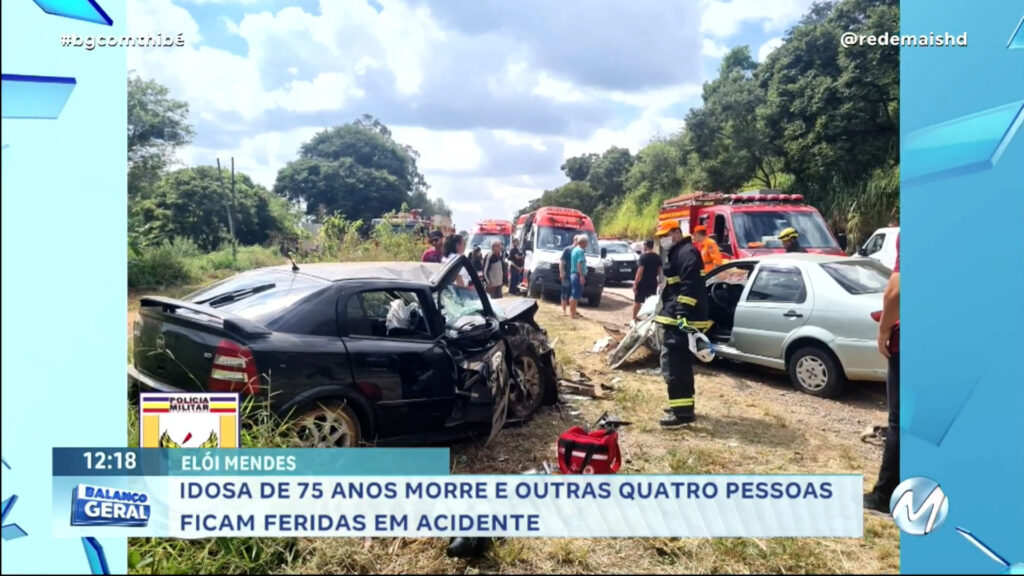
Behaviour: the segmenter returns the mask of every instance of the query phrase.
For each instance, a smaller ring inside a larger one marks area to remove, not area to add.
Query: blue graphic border
[[[906,0],[900,3],[902,34],[968,32],[968,47],[901,48],[901,120],[902,190],[901,281],[907,292],[902,293],[901,477],[935,478],[948,498],[949,519],[927,536],[902,535],[901,544],[902,573],[1020,573],[1024,568],[1024,492],[1024,419],[1019,418],[1024,394],[1018,362],[1024,342],[1024,301],[1017,295],[1024,294],[1024,150],[1024,53],[1021,34],[1024,4],[1018,0],[991,0],[983,8],[956,0]]]

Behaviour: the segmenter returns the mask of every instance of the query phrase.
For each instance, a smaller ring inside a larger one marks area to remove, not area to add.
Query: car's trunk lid
[[[139,316],[134,328],[134,342],[133,361],[136,369],[149,377],[183,390],[256,393],[261,388],[255,361],[245,342],[270,335],[270,331],[254,322],[225,313],[209,306],[161,297],[143,297],[140,302]]]

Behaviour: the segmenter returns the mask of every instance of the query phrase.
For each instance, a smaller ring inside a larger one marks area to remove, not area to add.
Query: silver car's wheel
[[[841,366],[828,348],[811,345],[801,348],[791,355],[788,364],[788,371],[792,382],[798,390],[816,396],[827,398],[833,398],[841,392],[847,382]]]
[[[812,356],[806,356],[799,359],[796,365],[796,372],[800,385],[807,390],[814,392],[819,391],[827,385],[829,374],[827,366],[819,358]]]
[[[358,419],[349,407],[341,403],[331,403],[316,406],[299,417],[294,424],[294,428],[304,446],[320,448],[335,447],[356,447],[360,441],[360,427]]]

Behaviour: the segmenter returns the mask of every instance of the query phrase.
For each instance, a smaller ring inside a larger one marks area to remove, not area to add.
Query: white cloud
[[[586,100],[587,96],[570,82],[559,80],[542,71],[533,90],[533,94],[546,97],[558,102],[578,102]]]
[[[485,160],[484,152],[478,144],[473,133],[466,131],[436,131],[414,126],[390,126],[394,140],[404,145],[410,145],[421,155],[417,163],[420,171],[429,174],[452,172],[470,172],[483,166]]]
[[[198,141],[180,153],[186,165],[228,164],[234,155],[237,170],[250,174],[257,182],[272,188],[278,170],[296,157],[300,146],[317,132],[369,112],[388,124],[397,140],[420,151],[419,166],[435,195],[452,206],[457,225],[464,228],[483,216],[509,216],[528,201],[565,182],[559,160],[581,153],[601,152],[614,145],[636,151],[655,136],[671,134],[682,126],[678,105],[700,96],[700,58],[722,56],[733,42],[724,42],[746,22],[759,22],[770,31],[791,25],[811,0],[704,0],[703,34],[698,34],[694,7],[684,2],[670,9],[655,1],[637,0],[639,15],[611,3],[608,9],[567,8],[543,22],[532,15],[543,5],[479,0],[469,8],[407,0],[378,0],[380,11],[361,0],[321,0],[318,8],[248,8],[248,13],[203,20],[203,29],[188,11],[194,5],[251,4],[253,0],[128,0],[129,30],[137,34],[169,29],[184,32],[187,44],[180,49],[129,49],[129,66],[169,87],[173,97],[188,101]],[[207,40],[226,33],[245,43],[239,54],[217,48]],[[570,45],[563,43],[567,21],[590,32]]]
[[[703,55],[715,58],[720,58],[727,54],[730,48],[722,44],[718,43],[711,39],[705,38],[703,41],[702,53]]]
[[[613,146],[627,148],[634,154],[653,139],[658,136],[666,136],[676,132],[683,127],[684,121],[680,118],[675,118],[664,116],[656,110],[648,110],[635,120],[622,129],[601,129],[595,132],[590,138],[583,140],[571,140],[566,142],[564,156],[567,158],[590,152],[602,153]]]
[[[765,42],[758,51],[757,56],[757,62],[764,62],[770,54],[784,43],[783,39],[780,37],[776,37]]]
[[[728,38],[737,34],[746,22],[760,22],[765,32],[782,32],[793,25],[807,12],[815,0],[703,0],[704,11],[701,23],[701,32],[706,36],[717,38]]]

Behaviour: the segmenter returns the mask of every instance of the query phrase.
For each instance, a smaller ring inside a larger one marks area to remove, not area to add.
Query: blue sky
[[[462,1],[396,0],[128,0],[129,33],[185,34],[185,47],[129,49],[129,69],[169,86],[174,96],[188,102],[198,137],[179,157],[183,165],[204,165],[234,156],[237,168],[270,187],[278,170],[294,158],[300,145],[317,131],[371,113],[390,126],[397,140],[416,148],[433,195],[443,197],[454,210],[455,224],[464,229],[480,218],[505,217],[545,190],[565,182],[559,167],[565,158],[585,152],[602,152],[614,144],[636,151],[653,137],[678,131],[687,110],[700,103],[701,84],[714,76],[721,55],[732,46],[748,44],[755,55],[766,54],[807,10],[813,0],[688,0],[674,3],[661,0],[560,0],[466,0]]]

